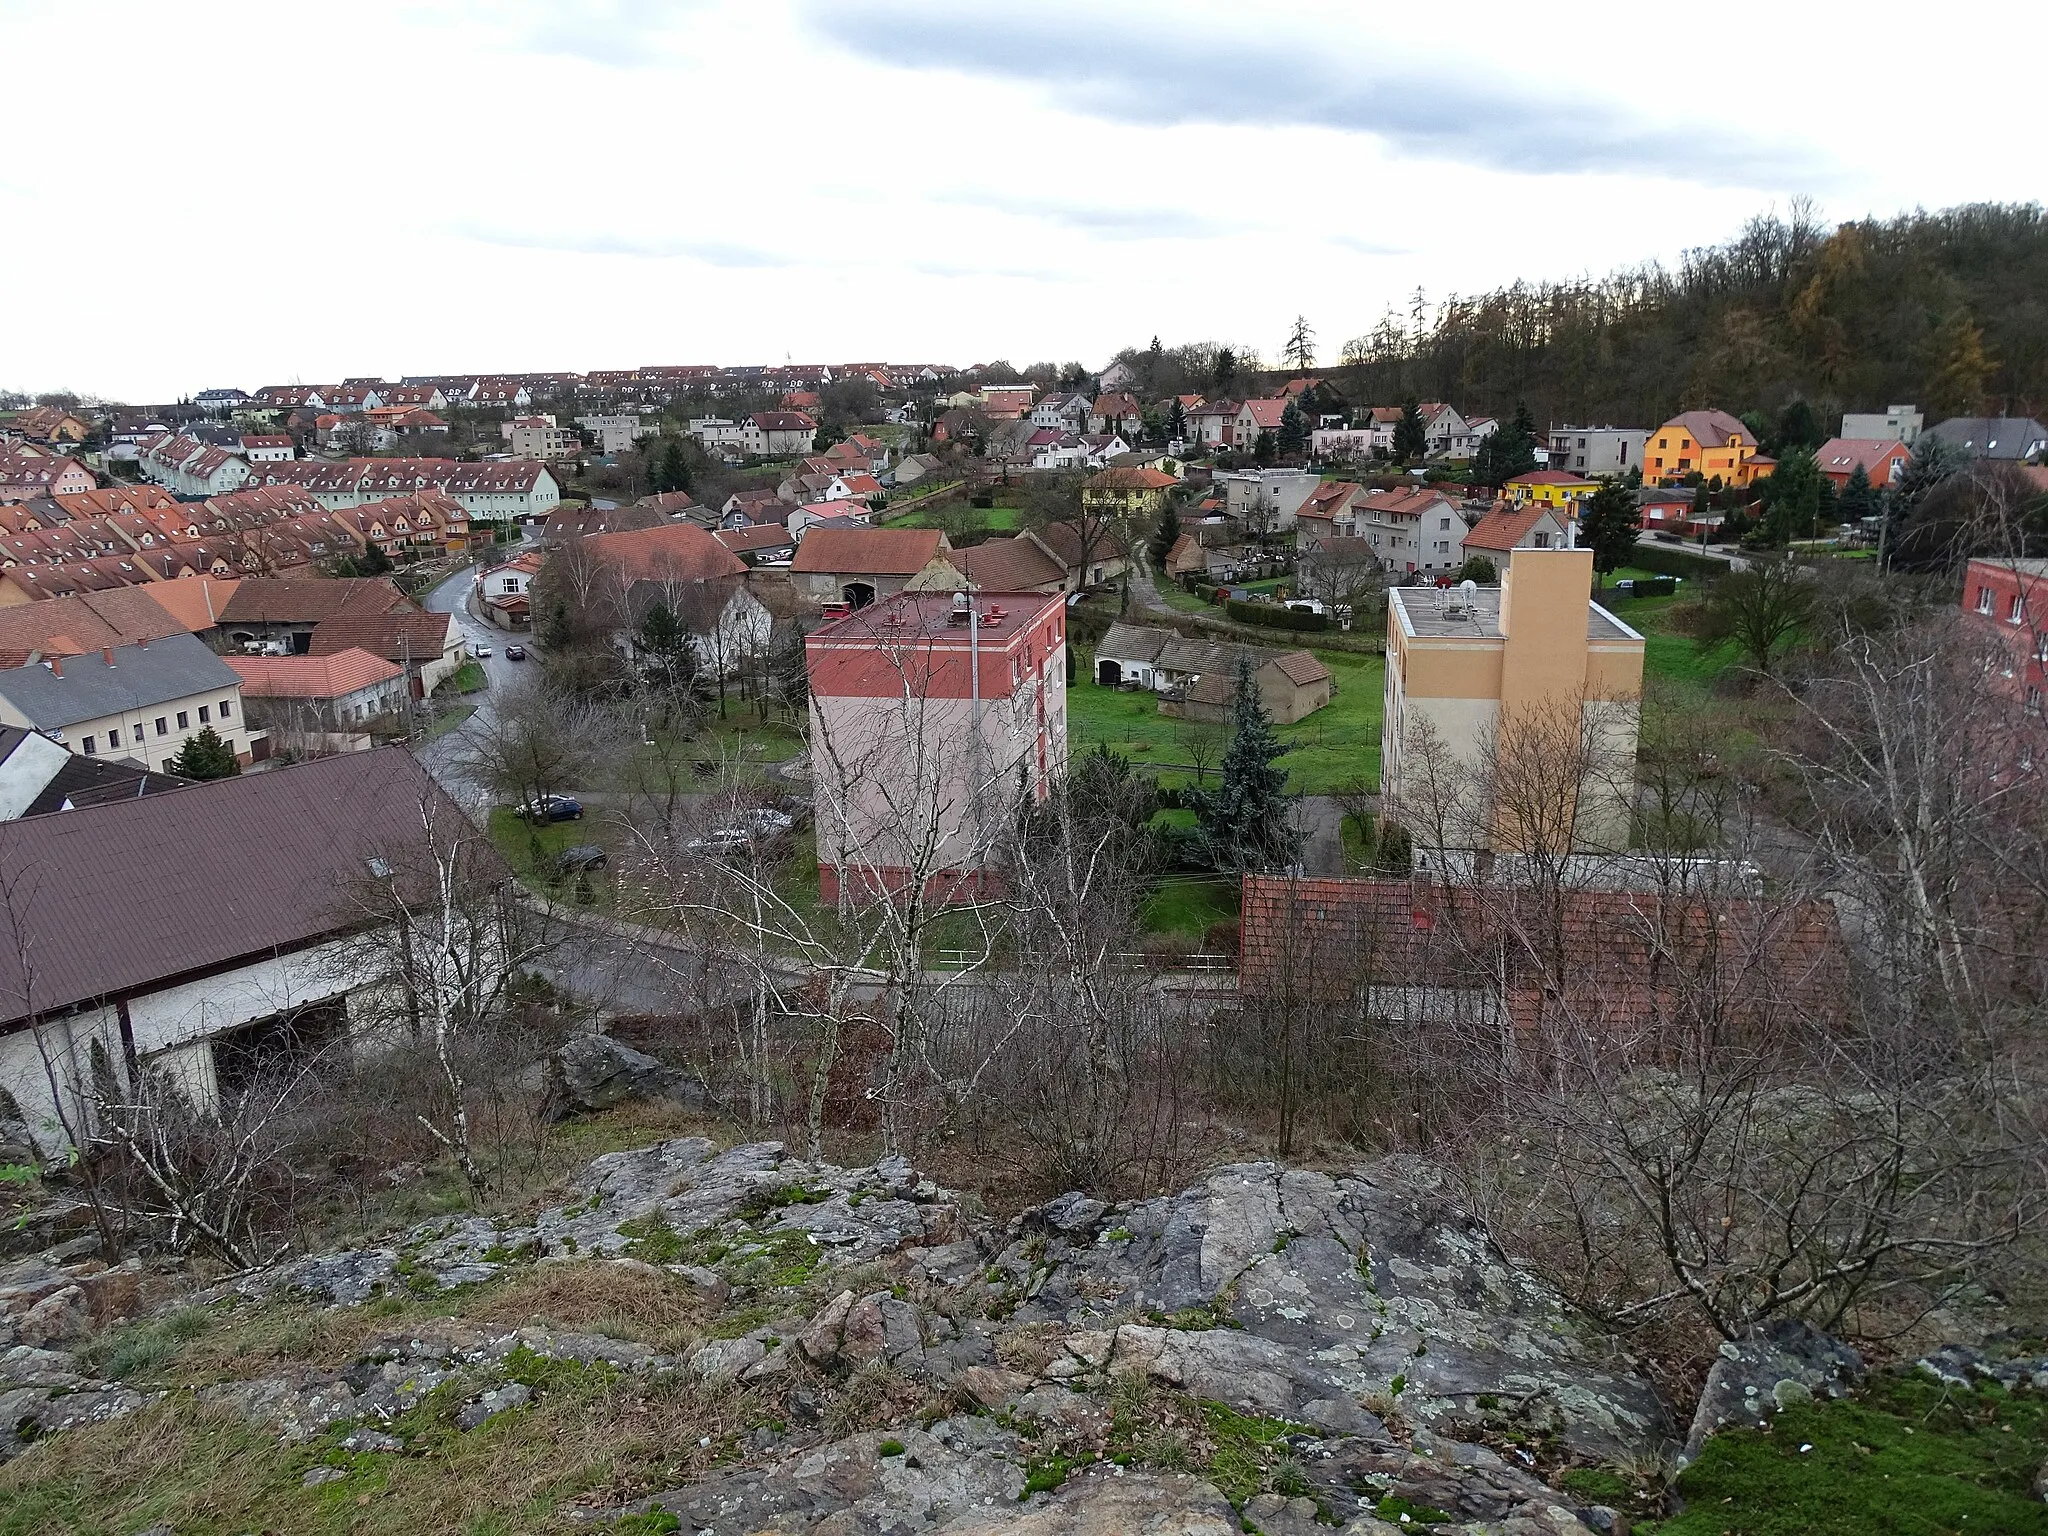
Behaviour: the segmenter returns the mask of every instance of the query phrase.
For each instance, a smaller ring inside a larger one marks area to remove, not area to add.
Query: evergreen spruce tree
[[[662,454],[661,474],[665,490],[673,492],[690,492],[693,488],[693,476],[683,446],[679,440],[670,439]]]
[[[1184,409],[1177,395],[1169,403],[1165,418],[1165,435],[1169,441],[1181,440],[1185,435],[1186,423]]]
[[[178,777],[198,781],[207,781],[240,775],[240,766],[233,751],[210,724],[188,740],[166,764],[166,772]]]
[[[1290,399],[1283,409],[1279,431],[1279,452],[1284,455],[1299,455],[1306,445],[1308,437],[1308,427],[1306,418],[1295,400]]]
[[[1859,463],[1852,472],[1838,497],[1838,509],[1841,520],[1853,524],[1858,523],[1861,519],[1875,515],[1877,508],[1877,497],[1864,467]]]
[[[1603,576],[1627,564],[1635,548],[1640,530],[1640,514],[1633,495],[1613,477],[1602,477],[1598,489],[1581,506],[1580,533],[1582,543],[1593,551],[1595,571]]]
[[[1302,838],[1291,817],[1293,798],[1285,793],[1286,773],[1273,765],[1286,749],[1276,736],[1260,695],[1251,656],[1246,652],[1239,657],[1231,736],[1222,761],[1219,788],[1196,795],[1200,843],[1212,865],[1221,871],[1238,872],[1288,866],[1298,859]]]
[[[1166,501],[1151,542],[1151,550],[1156,571],[1164,575],[1167,560],[1181,535],[1181,526],[1176,503],[1170,495]]]
[[[1425,457],[1427,453],[1426,429],[1421,416],[1417,400],[1412,395],[1404,402],[1402,417],[1395,429],[1393,447],[1394,457],[1405,463],[1412,463]]]

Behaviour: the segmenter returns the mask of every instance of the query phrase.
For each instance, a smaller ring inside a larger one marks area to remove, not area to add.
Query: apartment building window
[[[2048,630],[2036,634],[2036,659],[2038,663],[2048,667]]]
[[[86,755],[97,755],[96,737],[92,735],[87,735],[82,738],[81,746],[82,752]]]
[[[208,706],[199,706],[197,711],[199,720],[202,725],[207,724],[210,720],[210,711]]]
[[[1993,609],[1993,590],[1987,586],[1980,586],[1977,597],[1977,613],[1984,615],[1990,615]]]
[[[2010,602],[2008,614],[2008,621],[2012,624],[2017,625],[2023,622],[2025,615],[2025,595],[2015,595]]]
[[[181,730],[189,729],[189,714],[185,711],[178,711],[176,714],[176,721],[177,727]]]
[[[2026,694],[2026,709],[2029,714],[2038,717],[2043,714],[2043,702],[2041,690],[2037,687],[2028,687]],[[88,752],[90,749],[91,737],[86,738]]]
[[[119,747],[121,743],[120,732],[118,728],[109,729],[108,736],[108,744],[110,748]]]
[[[165,717],[156,717],[154,721],[155,734],[160,737],[168,734],[168,724]]]

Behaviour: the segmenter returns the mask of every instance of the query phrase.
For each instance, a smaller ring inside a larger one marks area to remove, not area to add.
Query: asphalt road
[[[461,766],[463,738],[489,726],[497,695],[519,681],[533,663],[510,661],[505,654],[505,642],[525,638],[497,630],[468,612],[467,601],[478,570],[472,566],[456,573],[429,591],[421,601],[429,611],[453,614],[470,649],[488,647],[493,654],[480,660],[490,686],[462,701],[476,706],[474,712],[461,726],[419,747],[416,755],[448,793],[473,814],[480,817],[490,807],[490,790],[466,777]]]

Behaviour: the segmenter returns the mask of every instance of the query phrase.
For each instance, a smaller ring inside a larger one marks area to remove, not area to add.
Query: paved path
[[[506,640],[523,638],[495,629],[469,611],[467,599],[474,586],[476,567],[468,567],[452,575],[427,592],[421,601],[429,611],[454,615],[469,647],[489,647],[493,655],[480,661],[489,684],[486,689],[461,700],[474,706],[474,713],[458,727],[420,746],[415,753],[446,791],[476,817],[487,811],[491,800],[489,789],[468,779],[460,763],[464,738],[488,727],[494,714],[496,694],[517,682],[534,663],[508,661],[504,652]]]

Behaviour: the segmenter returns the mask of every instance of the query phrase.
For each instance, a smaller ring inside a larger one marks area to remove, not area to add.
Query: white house
[[[1310,471],[1291,469],[1267,469],[1230,472],[1214,478],[1224,486],[1226,511],[1255,529],[1282,532],[1294,526],[1298,509],[1313,494],[1320,483],[1320,476]]]
[[[137,461],[145,478],[162,485],[180,497],[205,497],[233,492],[248,480],[251,472],[248,462],[223,448],[198,442],[178,434],[167,434],[142,444]]]
[[[239,440],[242,458],[251,464],[292,461],[296,456],[294,440],[288,434],[243,435]]]
[[[55,1158],[90,1120],[89,1077],[99,1064],[130,1088],[148,1071],[168,1077],[202,1110],[261,1068],[371,1047],[403,1013],[398,990],[384,986],[398,970],[400,929],[376,916],[392,888],[423,896],[423,818],[470,832],[460,810],[404,748],[391,747],[0,824],[0,867],[26,873],[11,917],[22,942],[0,952],[0,1088],[12,1096],[40,1153]],[[488,844],[470,837],[466,882],[487,893],[510,878]],[[77,913],[93,913],[91,932],[81,933]]]
[[[575,419],[577,426],[596,437],[598,452],[608,455],[631,449],[642,437],[650,435],[652,431],[637,414],[584,415]]]
[[[253,758],[251,737],[240,707],[242,679],[192,634],[180,634],[130,646],[110,647],[77,655],[51,655],[0,672],[0,723],[40,730],[79,756],[125,758],[159,771],[191,738],[210,726],[244,763]]]

